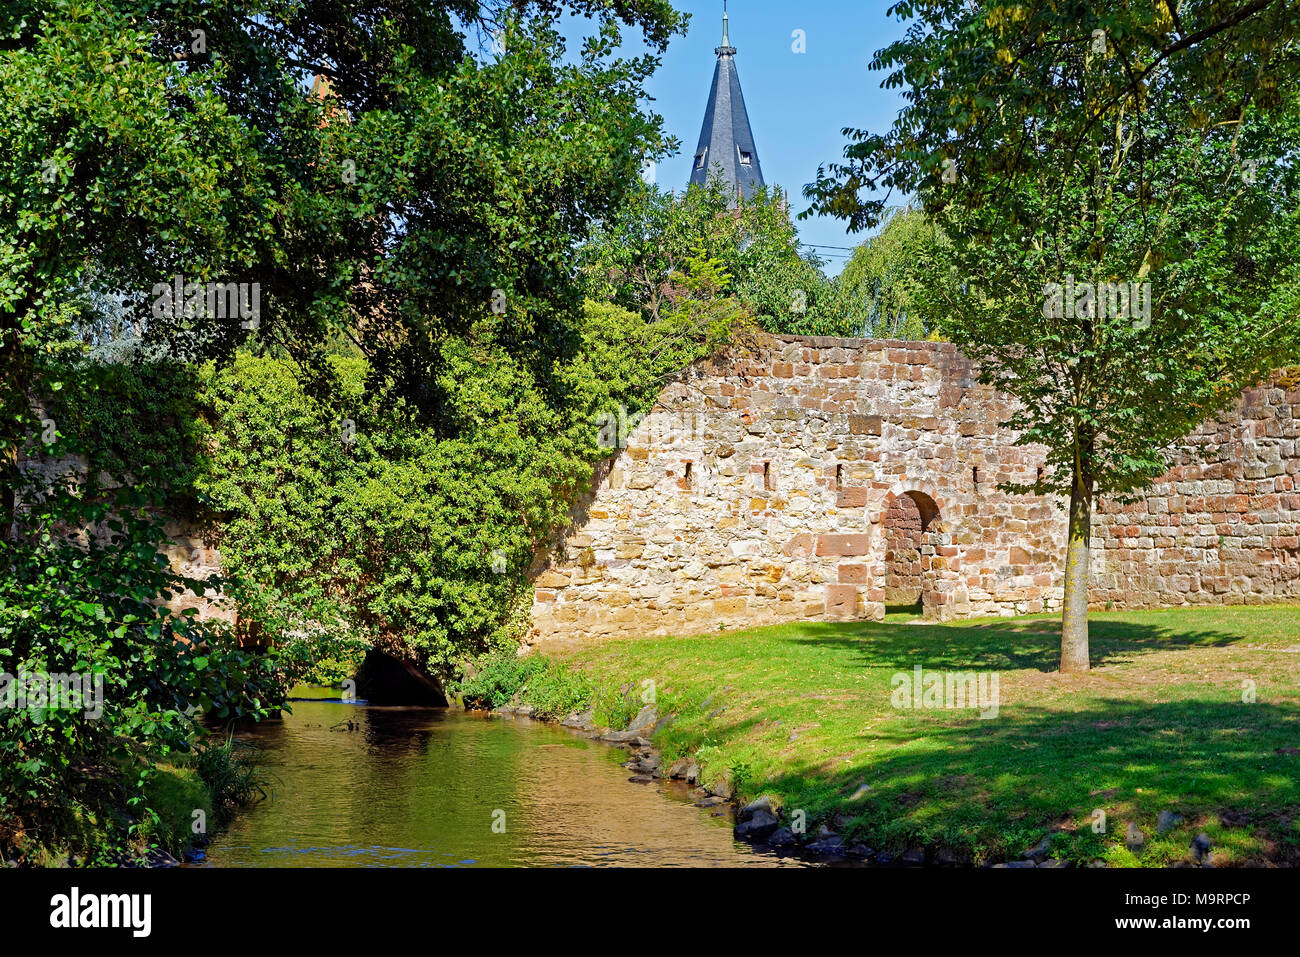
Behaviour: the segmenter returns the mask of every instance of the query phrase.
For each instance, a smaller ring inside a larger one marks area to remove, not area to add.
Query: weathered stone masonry
[[[947,343],[783,337],[757,358],[719,358],[693,367],[661,395],[659,406],[629,436],[625,448],[598,471],[591,496],[580,505],[562,556],[536,577],[532,640],[621,634],[688,634],[801,619],[879,618],[887,603],[921,600],[927,618],[1050,611],[1060,605],[1066,516],[1056,501],[998,492],[1000,482],[1033,482],[1043,459],[1041,448],[1013,446],[1015,435],[997,426],[1011,412],[1011,400],[976,382],[972,364]],[[1247,391],[1234,412],[1204,426],[1188,442],[1206,447],[1202,463],[1181,451],[1175,467],[1135,506],[1100,505],[1094,520],[1094,603],[1120,607],[1300,600],[1300,452],[1300,386],[1276,376],[1270,384]]]

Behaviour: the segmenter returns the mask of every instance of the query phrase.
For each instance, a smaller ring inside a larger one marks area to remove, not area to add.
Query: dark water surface
[[[270,798],[245,810],[211,842],[206,860],[215,866],[282,867],[586,865],[601,866],[776,866],[787,862],[732,840],[730,810],[694,808],[684,788],[664,782],[629,784],[625,752],[537,722],[426,708],[382,708],[332,701],[294,701],[293,712],[238,736],[260,748],[274,789]]]

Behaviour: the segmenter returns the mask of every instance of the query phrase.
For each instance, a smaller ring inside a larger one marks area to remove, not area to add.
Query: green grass
[[[201,810],[208,821],[212,819],[214,810],[212,794],[197,769],[172,765],[157,765],[144,787],[147,799],[156,816],[151,815],[142,822],[139,837],[142,845],[141,852],[151,847],[157,847],[172,855],[178,855],[194,842],[194,810]]]
[[[556,652],[556,658],[591,678],[604,713],[629,713],[608,702],[640,694],[644,679],[654,680],[660,713],[674,712],[677,719],[655,738],[667,762],[682,754],[697,753],[707,781],[729,777],[743,799],[765,794],[880,849],[945,846],[972,863],[1012,859],[1055,828],[1051,856],[1123,866],[1162,866],[1187,859],[1190,839],[1203,829],[1214,840],[1215,864],[1300,863],[1300,611],[1294,606],[1099,613],[1091,617],[1092,672],[1075,677],[1058,674],[1059,620],[1046,615],[942,624],[917,622],[913,608],[892,614],[882,623],[799,623],[700,637],[606,641]],[[982,720],[970,711],[891,707],[891,676],[919,665],[928,670],[996,672],[1001,705],[996,718]],[[1166,809],[1183,814],[1183,824],[1165,836],[1154,834],[1157,814]],[[1136,821],[1148,840],[1138,855],[1124,847],[1127,822]],[[1092,830],[1095,808],[1106,812],[1105,834]],[[1255,702],[1242,701],[1245,681],[1253,682]]]

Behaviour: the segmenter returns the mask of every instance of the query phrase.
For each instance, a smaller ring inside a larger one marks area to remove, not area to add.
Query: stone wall
[[[1060,502],[998,491],[1000,482],[1033,482],[1043,461],[1042,449],[1012,444],[1016,436],[998,426],[1011,412],[1011,400],[976,382],[972,365],[949,343],[785,337],[755,357],[720,357],[693,367],[664,391],[656,409],[632,431],[620,453],[598,469],[591,495],[580,504],[561,556],[537,574],[531,640],[628,634],[690,634],[793,620],[876,618],[919,583],[925,614],[934,619],[1053,610],[1060,607],[1066,519]],[[1210,446],[1210,462],[1193,466],[1190,454],[1137,506],[1100,506],[1094,527],[1096,602],[1121,606],[1300,599],[1297,553],[1300,390],[1293,381],[1247,392],[1238,411],[1204,427],[1191,441]]]
[[[223,562],[219,550],[209,542],[208,530],[196,521],[163,516],[165,541],[162,550],[173,573],[189,579],[203,581],[223,574]],[[20,467],[27,475],[40,475],[40,483],[47,486],[72,484],[78,485],[84,480],[88,467],[85,457],[75,456],[56,458],[37,456],[20,458]],[[169,599],[164,605],[176,613],[195,608],[199,621],[220,620],[234,626],[238,621],[238,614],[233,604],[216,589],[208,588],[201,594],[188,590]],[[110,532],[105,521],[97,527],[68,530],[68,534],[84,544],[90,536],[107,536]],[[111,484],[105,484],[106,491],[115,487]]]
[[[1300,599],[1300,376],[1277,375],[1266,385],[1247,390],[1233,410],[1197,430],[1177,456],[1176,463],[1141,502],[1124,506],[1104,503],[1094,519],[1094,540],[1102,546],[1094,555],[1092,601],[1126,608],[1189,604],[1239,604]]]

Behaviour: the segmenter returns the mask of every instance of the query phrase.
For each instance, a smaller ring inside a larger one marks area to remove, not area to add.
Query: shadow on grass
[[[1003,621],[952,624],[906,624],[871,622],[830,623],[812,622],[801,624],[794,635],[777,637],[773,641],[809,645],[837,644],[858,656],[855,665],[868,668],[891,667],[906,669],[916,664],[961,670],[1000,670],[1033,669],[1045,672],[1058,671],[1060,656],[1060,621],[1040,619],[1010,619]],[[1090,655],[1094,666],[1131,660],[1134,655],[1174,649],[1224,647],[1244,639],[1243,634],[1226,627],[1222,630],[1173,628],[1151,623],[1092,621],[1090,625]]]
[[[1058,712],[1022,707],[1004,709],[997,719],[960,718],[957,711],[899,712],[900,719],[878,724],[867,736],[890,747],[831,772],[823,757],[795,764],[760,786],[783,797],[788,808],[804,807],[813,821],[840,811],[839,827],[877,847],[945,846],[966,858],[1013,859],[1054,827],[1066,826],[1057,850],[1085,860],[1123,843],[1127,821],[1135,821],[1145,834],[1153,837],[1158,813],[1165,809],[1185,815],[1184,825],[1165,839],[1179,855],[1210,814],[1226,812],[1228,825],[1259,837],[1244,856],[1295,863],[1300,860],[1300,835],[1294,818],[1300,813],[1300,754],[1287,752],[1300,744],[1300,708],[1197,700],[1148,704],[1114,699],[1090,710]],[[1096,835],[1089,825],[1095,808],[1107,814],[1107,834]],[[850,799],[864,784],[869,787],[856,802]]]

